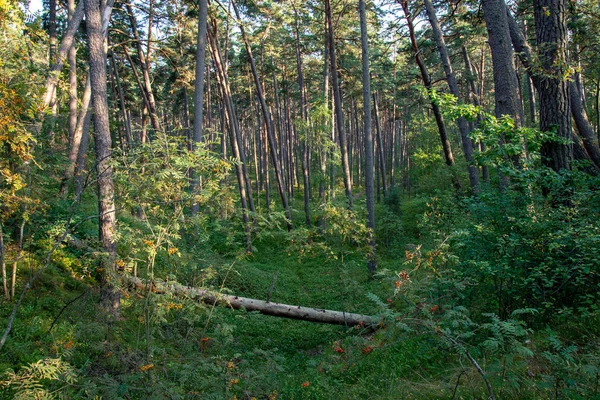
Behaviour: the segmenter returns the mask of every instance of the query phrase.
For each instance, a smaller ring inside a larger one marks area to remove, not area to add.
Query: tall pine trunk
[[[107,97],[106,64],[106,55],[104,51],[104,36],[102,30],[101,6],[99,0],[84,0],[89,51],[89,61],[92,103],[94,108],[94,118],[96,157],[99,223],[99,236],[100,242],[107,256],[103,261],[102,278],[103,283],[102,294],[102,302],[107,311],[113,314],[118,314],[120,305],[120,294],[116,286],[117,281],[115,263],[116,256],[114,191],[111,160],[111,140]]]
[[[433,34],[442,63],[443,68],[445,73],[448,86],[452,95],[460,100],[460,90],[452,66],[441,28],[437,19],[436,12],[430,0],[424,0],[427,13],[432,29]],[[476,165],[472,165],[473,151],[473,143],[469,136],[468,124],[464,117],[458,117],[457,124],[460,132],[463,150],[467,164],[470,186],[473,193],[479,192],[479,177]]]
[[[444,154],[446,165],[451,168],[452,180],[453,184],[456,188],[460,188],[461,186],[460,182],[454,170],[454,157],[452,152],[447,130],[439,105],[435,101],[431,101],[431,105],[436,122]],[[413,21],[414,18],[411,14],[409,9],[407,0],[402,0],[401,4],[406,18],[409,30],[409,34],[412,47],[415,54],[415,59],[420,71],[425,88],[429,91],[432,87],[431,79],[428,71],[420,52],[416,37]]]
[[[367,216],[367,224],[370,250],[368,255],[367,266],[369,272],[374,273],[377,267],[376,254],[375,227],[375,211],[374,188],[374,156],[372,127],[371,106],[370,69],[369,67],[366,10],[364,0],[359,0],[359,7],[361,34],[362,66],[363,94],[364,122],[365,171],[365,181]]]
[[[195,80],[194,103],[194,116],[193,133],[192,150],[196,150],[196,145],[203,140],[203,119],[204,97],[204,84],[205,62],[207,34],[207,26],[208,4],[207,0],[200,0],[199,3],[198,29],[196,45],[197,45],[195,60]],[[192,190],[196,191],[199,190],[201,184],[200,177],[192,171]],[[199,205],[195,202],[192,207],[192,213],[196,215],[199,211]]]
[[[334,97],[335,113],[335,119],[339,140],[342,163],[343,174],[345,190],[349,208],[352,209],[353,205],[352,184],[350,173],[350,168],[348,156],[348,149],[343,110],[341,93],[338,74],[337,63],[337,59],[335,49],[335,43],[330,0],[325,0],[325,11],[328,29],[327,28],[331,76],[331,80]]]
[[[566,50],[567,38],[566,13],[566,0],[534,0],[534,15],[536,27],[536,40],[538,48],[538,56],[541,63],[541,71],[539,75],[540,121],[540,130],[545,131],[555,131],[556,135],[567,142],[571,141],[572,134],[570,109],[569,86],[566,78],[567,64]],[[561,143],[554,141],[544,142],[541,149],[542,162],[556,171],[570,168],[570,162],[573,157],[572,145],[568,143]]]
[[[310,190],[309,161],[308,136],[310,127],[309,123],[307,94],[304,80],[301,49],[300,47],[299,18],[298,14],[294,7],[295,15],[296,54],[297,70],[297,76],[300,95],[300,111],[302,120],[304,124],[304,132],[305,136],[302,140],[301,146],[302,150],[302,165],[304,193],[304,201],[305,221],[306,225],[310,227],[312,224],[310,216]]]
[[[261,83],[259,79],[258,74],[252,53],[243,24],[240,22],[239,26],[248,56],[256,88],[257,96],[260,104],[263,117],[265,122],[269,144],[271,151],[273,165],[278,185],[278,189],[288,222],[288,230],[292,230],[292,224],[291,213],[288,202],[287,195],[287,188],[284,182],[280,165],[277,155],[273,122],[266,104]],[[235,2],[231,2],[236,16],[239,22],[240,20],[240,15]]]

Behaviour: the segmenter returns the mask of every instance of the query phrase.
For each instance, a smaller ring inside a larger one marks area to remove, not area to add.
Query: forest
[[[0,399],[600,399],[600,2],[591,0],[45,0],[0,0]]]

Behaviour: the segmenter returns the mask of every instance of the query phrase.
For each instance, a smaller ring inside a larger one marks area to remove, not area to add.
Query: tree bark
[[[305,136],[302,140],[302,165],[304,193],[304,200],[305,222],[309,228],[312,224],[310,214],[310,192],[309,161],[308,136],[310,127],[309,123],[307,94],[304,80],[301,49],[300,47],[299,16],[294,6],[295,22],[295,29],[296,41],[295,46],[296,50],[297,76],[300,95],[300,107],[301,117],[304,124]]]
[[[74,135],[77,123],[77,110],[78,106],[77,101],[77,79],[76,56],[76,49],[75,45],[72,45],[68,52],[69,74],[69,144],[71,143]],[[73,17],[75,10],[75,0],[68,0],[68,18],[69,24]]]
[[[81,140],[77,157],[76,166],[74,175],[75,179],[75,198],[79,200],[88,182],[87,183],[88,174],[84,175],[86,163],[86,158],[89,145],[89,135],[92,118],[92,110],[88,108],[84,116],[79,117],[83,119]]]
[[[56,57],[57,47],[57,31],[56,20],[57,4],[56,0],[49,0],[49,14],[48,25],[49,47],[49,58],[51,64]]]
[[[430,101],[438,129],[446,163],[452,170],[452,180],[453,184],[456,188],[460,188],[461,184],[453,170],[454,164],[454,159],[446,127],[439,105],[435,101]],[[413,18],[408,7],[408,3],[407,0],[402,0],[401,4],[406,18],[409,30],[409,34],[412,47],[415,54],[415,59],[420,71],[425,88],[429,91],[432,87],[431,80],[426,66],[421,56],[416,37],[413,22]]]
[[[273,165],[278,185],[278,189],[288,222],[288,230],[291,230],[293,226],[292,224],[291,213],[288,202],[287,193],[287,188],[283,179],[282,173],[279,161],[277,157],[275,138],[272,119],[269,111],[267,107],[263,92],[261,83],[259,79],[251,48],[246,35],[245,29],[241,21],[239,12],[236,4],[232,1],[231,3],[235,13],[249,59],[250,65],[256,88],[256,93],[260,104],[263,117],[264,118],[271,151]]]
[[[433,34],[442,63],[443,68],[445,73],[448,86],[452,95],[460,100],[460,90],[454,73],[452,67],[450,59],[441,28],[437,19],[436,12],[430,0],[424,0],[428,17],[431,25]],[[472,164],[473,152],[473,143],[469,136],[467,120],[463,117],[458,117],[457,124],[460,132],[463,150],[467,164],[469,179],[471,190],[475,195],[479,190],[479,179],[477,167]]]
[[[375,317],[361,314],[292,305],[273,302],[218,293],[186,286],[176,283],[155,281],[150,283],[128,275],[123,281],[140,291],[146,290],[150,287],[154,293],[175,295],[195,299],[208,304],[220,305],[238,310],[257,311],[262,314],[279,317],[322,323],[350,326],[371,327],[376,327],[379,322]]]
[[[85,140],[85,145],[83,151],[87,151],[87,144],[89,132],[90,119],[89,110],[90,103],[92,99],[92,91],[90,77],[90,71],[88,71],[86,82],[82,98],[81,108],[78,114],[75,128],[69,149],[68,158],[68,163],[64,173],[59,191],[60,195],[63,196],[67,194],[69,182],[76,172],[77,166],[78,156],[81,151],[82,143]],[[107,38],[108,26],[114,0],[110,0],[105,7],[102,16],[102,25],[101,29],[103,42]]]
[[[195,80],[194,103],[194,118],[193,133],[192,150],[195,150],[197,144],[203,140],[203,120],[204,98],[204,84],[205,62],[207,35],[207,26],[208,4],[208,0],[199,0],[198,31],[196,44],[197,46],[195,60]],[[192,171],[192,190],[198,190],[200,187],[200,177],[195,175]],[[199,206],[196,202],[192,207],[192,213],[196,215],[199,211]]]
[[[242,149],[238,140],[239,132],[239,128],[228,82],[225,68],[223,64],[216,35],[217,28],[215,19],[211,19],[212,29],[208,31],[208,37],[213,57],[212,57],[215,67],[217,81],[220,87],[224,105],[224,119],[228,124],[228,128],[231,146],[233,155],[238,161],[235,166],[237,180],[239,188],[242,211],[242,216],[246,238],[246,248],[247,252],[251,252],[252,248],[250,229],[250,223],[248,213],[248,187],[251,187],[247,174],[247,170],[244,170],[245,162],[245,158],[242,153]]]
[[[335,119],[339,138],[345,189],[346,195],[348,202],[348,206],[351,210],[353,206],[352,183],[350,173],[350,167],[348,157],[348,149],[346,133],[344,122],[342,100],[339,81],[337,65],[337,59],[335,49],[335,43],[330,0],[325,0],[325,12],[328,29],[328,40],[331,75],[331,82],[334,96],[335,112]]]
[[[570,104],[573,120],[581,138],[585,150],[596,167],[600,167],[600,148],[597,137],[588,119],[588,117],[582,102],[582,98],[574,81],[568,81],[569,88]]]
[[[43,100],[43,106],[48,107],[51,103],[57,86],[60,73],[62,69],[69,50],[73,45],[76,34],[84,15],[84,1],[81,0],[74,11],[57,53],[49,72],[46,82],[46,88]]]
[[[589,160],[594,164],[593,169],[598,170],[600,167],[600,148],[592,127],[590,124],[580,99],[582,98],[575,92],[576,86],[573,82],[569,82],[570,110],[578,132],[581,138],[574,138],[573,155],[575,159]],[[512,15],[508,13],[509,24],[511,40],[521,62],[526,69],[534,86],[539,92],[541,83],[539,74],[534,73],[531,67],[532,53],[531,49],[525,39]]]
[[[127,112],[127,108],[118,68],[119,63],[117,57],[116,52],[112,51],[110,59],[111,59],[112,69],[116,83],[120,107],[122,115],[123,122],[125,126],[125,130],[127,143],[130,150],[133,146],[133,137],[131,123],[130,119]]]
[[[482,0],[482,6],[487,29],[492,58],[494,82],[495,100],[495,114],[498,119],[506,115],[512,118],[515,122],[516,127],[521,126],[519,107],[518,88],[513,58],[514,53],[511,44],[507,15],[507,9],[504,0]]]
[[[387,175],[384,148],[384,145],[381,131],[379,111],[378,98],[377,93],[373,93],[373,98],[375,117],[376,135],[376,139],[378,152],[379,164],[379,168],[381,175],[381,179],[382,187],[384,198],[386,198],[388,193],[387,188],[386,177]]]
[[[374,273],[377,267],[376,252],[375,223],[374,177],[374,153],[371,110],[371,99],[370,76],[366,12],[364,0],[359,0],[359,9],[361,33],[362,67],[363,95],[364,121],[365,170],[365,185],[366,197],[367,219],[366,225],[368,230],[368,235],[370,250],[367,259],[367,268],[370,273]]]
[[[152,126],[155,131],[161,131],[160,121],[157,112],[156,104],[152,89],[150,75],[148,58],[144,54],[141,39],[137,27],[137,22],[130,3],[126,3],[127,14],[129,18],[133,36],[135,42],[143,80],[143,88],[145,92],[148,104],[148,109],[150,116]],[[149,37],[147,41],[151,41]]]
[[[87,114],[91,100],[92,92],[89,72],[88,74],[82,98],[81,108],[78,115],[77,122],[73,137],[70,144],[68,156],[68,162],[62,179],[61,186],[59,191],[61,196],[67,195],[69,183],[75,172],[77,157],[80,150],[81,143],[84,132],[84,120]]]
[[[463,58],[465,65],[465,69],[469,86],[470,100],[475,106],[481,107],[481,101],[480,96],[475,84],[475,76],[470,59],[466,46],[462,45],[462,52]],[[483,179],[485,183],[489,184],[489,169],[487,165],[481,165]],[[479,143],[483,152],[485,149],[483,143]],[[479,123],[482,119],[481,115],[477,118],[479,118]]]
[[[102,272],[103,287],[102,292],[102,301],[105,308],[111,313],[117,315],[120,307],[120,295],[115,285],[116,268],[114,263],[116,256],[114,191],[111,162],[111,141],[107,95],[106,68],[106,55],[104,49],[104,39],[102,29],[102,20],[99,0],[84,0],[89,51],[90,79],[92,90],[92,102],[94,109],[95,142],[96,152],[96,167],[98,175],[97,185],[98,189],[99,238],[103,248],[107,254],[107,258],[103,261]]]
[[[6,300],[10,300],[10,295],[8,285],[8,280],[5,259],[5,248],[3,232],[3,227],[1,219],[0,222],[0,267],[2,271],[2,275],[4,295]]]
[[[539,75],[540,119],[540,130],[545,131],[554,131],[559,138],[570,141],[572,135],[569,92],[568,82],[565,78],[567,66],[566,47],[567,41],[566,8],[565,0],[534,0],[534,15],[536,27],[536,39],[542,71]],[[553,141],[548,141],[542,145],[541,152],[543,162],[555,171],[570,168],[570,162],[573,157],[572,145]]]

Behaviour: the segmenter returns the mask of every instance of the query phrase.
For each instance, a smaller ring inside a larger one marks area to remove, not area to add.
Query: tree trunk
[[[115,260],[116,256],[114,191],[111,162],[111,140],[107,99],[106,62],[100,5],[100,0],[84,0],[89,51],[90,80],[92,89],[92,102],[94,109],[95,140],[98,196],[99,226],[99,238],[103,248],[107,252],[107,257],[103,262],[102,281],[103,279],[102,299],[103,305],[110,313],[117,315],[119,311],[120,295],[118,290],[115,286],[116,280]]]
[[[56,20],[57,4],[56,0],[49,0],[48,26],[49,46],[49,59],[51,64],[56,57],[57,47],[57,29]]]
[[[256,88],[257,96],[260,104],[263,117],[264,118],[271,151],[273,165],[278,185],[278,189],[288,222],[288,230],[292,229],[292,224],[291,213],[288,202],[287,193],[287,188],[283,179],[280,164],[277,157],[274,129],[272,120],[264,98],[261,82],[260,82],[252,53],[243,24],[241,22],[240,15],[236,4],[232,1],[231,3],[239,23],[239,26],[248,56]]]
[[[252,248],[250,229],[250,223],[248,213],[248,203],[247,188],[250,187],[249,179],[247,175],[247,169],[244,173],[245,158],[241,152],[243,151],[238,140],[239,133],[239,129],[225,69],[222,60],[216,34],[217,29],[216,20],[212,19],[212,29],[208,31],[208,37],[212,52],[212,58],[215,66],[217,82],[221,89],[224,107],[224,120],[227,122],[231,146],[233,155],[238,161],[235,166],[236,174],[240,195],[240,200],[242,208],[242,215],[246,238],[246,248],[247,252],[251,252]]]
[[[6,300],[10,300],[10,295],[8,285],[8,280],[5,259],[5,246],[3,236],[3,227],[1,219],[0,222],[0,267],[2,271],[2,275],[4,295]]]
[[[68,52],[69,74],[69,144],[71,144],[75,131],[77,123],[77,110],[78,106],[77,97],[77,79],[76,56],[76,49],[75,45],[72,45]],[[75,7],[75,0],[68,0],[68,22],[70,23],[73,18]]]
[[[330,0],[325,0],[325,13],[327,21],[327,26],[329,53],[331,73],[331,81],[334,97],[336,126],[339,138],[345,189],[348,202],[348,206],[351,210],[353,206],[352,183],[350,173],[350,167],[348,157],[348,149],[347,140],[344,122],[342,100],[339,82],[335,48],[335,44]]]
[[[460,100],[460,90],[454,73],[452,67],[450,59],[441,28],[437,19],[436,12],[430,0],[424,0],[428,17],[431,25],[434,38],[439,52],[446,78],[451,94]],[[468,134],[468,125],[465,117],[458,117],[457,124],[460,132],[463,150],[467,164],[468,171],[471,190],[475,195],[479,190],[479,177],[476,165],[472,165],[473,151],[473,143]]]
[[[469,91],[471,100],[474,105],[481,107],[481,100],[479,92],[476,88],[475,81],[475,76],[470,59],[466,46],[462,45],[462,52],[463,58],[465,65],[465,69],[470,90]],[[488,166],[482,164],[482,171],[483,179],[485,183],[489,184],[489,171]],[[483,143],[479,143],[480,148],[481,146],[481,151],[485,150]],[[478,117],[481,122],[482,117],[481,115]]]
[[[386,165],[384,149],[384,145],[382,137],[380,122],[379,111],[378,98],[377,93],[373,93],[373,99],[375,115],[376,135],[377,147],[378,149],[379,167],[381,175],[381,179],[382,187],[384,198],[386,198],[388,193],[387,189],[386,176],[387,176]]]
[[[554,131],[559,138],[570,141],[572,133],[571,128],[570,104],[568,82],[566,78],[567,60],[566,54],[567,34],[565,0],[534,0],[534,15],[536,27],[536,40],[538,48],[538,56],[541,63],[541,71],[539,75],[540,115],[540,130],[545,131]],[[541,150],[542,162],[556,171],[570,168],[570,162],[573,157],[573,150],[571,144],[550,141],[543,144]]]
[[[139,61],[142,72],[143,82],[143,88],[145,92],[148,104],[148,111],[150,115],[152,126],[155,131],[161,131],[160,121],[157,112],[156,104],[152,89],[150,75],[148,58],[144,54],[141,39],[137,27],[137,23],[130,3],[125,3],[132,31],[134,41],[135,41]],[[148,43],[150,43],[150,38],[148,38]]]
[[[297,76],[300,95],[300,107],[301,117],[304,124],[304,130],[305,136],[302,140],[302,165],[304,193],[304,200],[305,222],[309,228],[312,224],[310,214],[310,183],[309,172],[308,137],[310,127],[308,113],[308,105],[307,96],[303,73],[302,58],[300,44],[299,19],[297,11],[294,6],[295,22],[295,29],[296,41],[295,46],[296,50]]]
[[[114,71],[114,76],[116,83],[119,101],[122,117],[125,127],[126,137],[129,149],[133,148],[133,137],[131,123],[127,111],[124,94],[118,69],[119,64],[116,53],[113,51],[111,54],[111,63],[113,67],[111,71]]]
[[[80,1],[74,11],[62,40],[55,59],[50,61],[53,62],[48,75],[45,86],[46,86],[45,93],[43,99],[43,106],[47,107],[51,104],[62,68],[63,68],[65,59],[67,59],[67,53],[73,45],[76,34],[84,15],[84,1]]]
[[[89,72],[88,75],[82,98],[82,103],[73,137],[70,144],[68,158],[68,162],[62,180],[59,192],[62,197],[68,193],[69,182],[74,175],[76,166],[77,158],[80,148],[82,137],[84,133],[84,120],[87,113],[91,100],[92,92]]]
[[[367,259],[367,268],[370,273],[374,273],[377,267],[376,252],[375,227],[375,211],[374,188],[374,155],[372,125],[371,106],[370,71],[369,62],[366,10],[364,0],[359,0],[359,7],[361,34],[362,66],[363,97],[364,119],[364,136],[365,158],[365,186],[366,196],[367,218],[366,224],[368,231],[368,236],[370,249]]]
[[[583,146],[593,162],[598,167],[600,167],[600,149],[597,137],[588,119],[582,100],[575,82],[569,80],[568,85],[569,85],[570,105],[574,122],[578,132],[581,137]]]
[[[138,278],[129,276],[124,278],[125,282],[140,291],[145,291],[150,287],[153,293],[176,295],[195,299],[208,304],[220,305],[238,310],[255,311],[265,315],[315,322],[349,326],[374,327],[378,325],[378,320],[371,316],[341,311],[336,311],[285,304],[217,293],[182,285],[177,283],[163,282],[156,281],[147,283]]]
[[[203,140],[203,119],[204,97],[204,82],[207,29],[208,0],[199,0],[198,31],[196,45],[197,45],[195,61],[195,80],[194,103],[194,118],[193,133],[192,150],[195,150],[197,144]],[[195,175],[192,170],[192,190],[197,191],[200,187],[200,177]],[[199,206],[196,202],[192,207],[192,213],[196,215],[199,211]]]
[[[15,296],[16,284],[16,278],[18,263],[22,257],[23,251],[24,230],[26,219],[22,218],[19,228],[19,232],[17,244],[17,253],[14,259],[11,273],[11,277],[10,296],[13,300]],[[27,212],[27,206],[25,206],[25,212]],[[0,236],[1,234],[1,227],[0,229]]]
[[[495,99],[495,114],[498,119],[506,115],[512,118],[515,122],[516,127],[521,126],[519,107],[518,88],[513,58],[514,55],[509,34],[509,29],[507,17],[507,9],[504,0],[482,0],[482,6],[486,23],[491,51],[493,68]]]
[[[70,144],[68,156],[68,163],[64,173],[59,191],[61,196],[67,195],[69,182],[76,172],[77,168],[78,154],[80,154],[83,141],[85,140],[83,151],[86,152],[89,133],[90,118],[89,109],[90,103],[92,99],[92,91],[90,77],[90,71],[88,71],[85,88],[82,97],[82,101],[81,108],[78,114],[74,133]],[[110,0],[106,5],[102,14],[102,24],[101,29],[103,42],[107,38],[108,26],[114,1]]]
[[[446,163],[452,170],[452,179],[453,185],[457,188],[462,187],[454,171],[454,159],[444,120],[440,109],[437,103],[433,101],[430,101],[438,129]],[[425,88],[429,91],[432,87],[431,80],[423,59],[422,59],[416,38],[413,22],[413,18],[409,10],[407,0],[402,0],[401,4],[408,24],[410,39],[413,50],[415,54],[415,59],[420,70],[422,78]]]
[[[581,139],[577,138],[573,138],[574,144],[573,155],[575,159],[590,160],[594,165],[595,170],[600,169],[600,150],[592,128],[580,100],[576,102],[572,94],[580,98],[576,93],[570,93],[571,100],[570,102],[570,110]],[[540,92],[541,78],[539,74],[535,74],[531,67],[532,51],[511,14],[507,13],[509,22],[510,34],[512,42],[522,64],[527,70],[531,80],[536,89]],[[577,87],[569,82],[571,92]],[[578,144],[581,144],[582,148],[578,149]]]
[[[75,198],[79,200],[81,196],[88,182],[87,183],[88,174],[84,175],[86,162],[86,157],[89,145],[89,135],[92,116],[92,110],[88,108],[86,114],[79,117],[83,119],[81,140],[77,157],[76,166],[74,175],[75,179]]]

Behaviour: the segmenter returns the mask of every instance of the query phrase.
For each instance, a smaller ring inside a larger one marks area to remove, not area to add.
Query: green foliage
[[[129,209],[141,219],[121,224],[118,231],[119,242],[125,256],[117,262],[123,268],[132,269],[133,265],[140,261],[148,267],[148,273],[153,274],[155,257],[175,256],[179,255],[178,244],[183,230],[190,229],[200,231],[207,221],[201,214],[196,218],[185,217],[184,212],[194,204],[204,208],[216,208],[224,198],[224,193],[220,189],[220,182],[227,173],[230,164],[208,150],[206,145],[199,145],[194,152],[187,151],[180,138],[161,135],[154,140],[128,151],[115,155],[113,163],[116,199],[124,207]],[[202,187],[196,192],[189,191],[190,173],[202,175]]]
[[[37,72],[37,66],[32,57],[33,52],[39,47],[19,31],[24,28],[18,17],[20,13],[17,5],[10,2],[3,2],[0,6],[0,29],[3,33],[0,39],[0,69],[2,73],[0,77],[0,205],[0,222],[11,216],[21,208],[35,206],[40,202],[26,195],[27,175],[34,161],[34,147],[37,141],[28,129],[28,125],[37,113],[39,91],[41,77]]]
[[[77,375],[72,366],[65,362],[60,358],[45,358],[25,366],[19,372],[8,371],[3,375],[0,384],[4,389],[6,394],[10,393],[13,399],[50,399],[55,398],[59,391],[63,390],[66,386],[74,384],[77,380]]]

